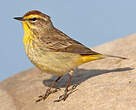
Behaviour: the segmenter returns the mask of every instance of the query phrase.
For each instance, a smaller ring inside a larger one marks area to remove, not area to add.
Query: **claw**
[[[63,100],[64,101],[65,101],[69,94],[68,95],[66,91],[64,94],[59,97],[59,99],[54,101],[55,102],[59,102]]]
[[[72,86],[72,90],[77,89],[75,88],[79,85],[77,84],[76,84]]]
[[[47,92],[43,95],[41,95],[38,97],[39,99],[35,101],[38,102],[42,100],[44,101],[49,95],[58,91],[59,90],[61,89],[57,88],[55,90],[51,91],[51,90],[56,84],[62,76],[59,76],[50,86],[46,91]]]
[[[36,102],[39,102],[43,100],[44,101],[49,95],[58,91],[59,89],[60,91],[60,88],[56,88],[56,89],[52,91],[49,89],[47,89],[45,94],[43,95],[38,96],[39,99],[36,100]]]
[[[39,96],[38,97],[38,98],[42,98],[44,96],[41,95]]]
[[[39,99],[35,101],[36,103],[42,100],[40,99]]]
[[[73,85],[71,89],[67,90],[68,89],[65,89],[65,93],[64,94],[60,96],[58,100],[54,100],[54,102],[59,102],[63,100],[64,102],[68,97],[68,96],[77,90],[76,87],[79,85]],[[76,89],[76,90],[75,91],[75,89]]]
[[[79,84],[76,84],[72,86],[73,87],[68,90],[68,91],[72,91],[75,90],[78,85]]]

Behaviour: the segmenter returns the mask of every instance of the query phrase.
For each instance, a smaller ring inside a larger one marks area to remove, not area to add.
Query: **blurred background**
[[[18,16],[22,16],[26,12],[34,9],[39,10],[51,16],[53,23],[56,27],[64,32],[73,38],[79,41],[89,47],[92,47],[120,38],[136,32],[136,0],[66,0],[35,0],[37,1],[31,0],[2,0],[0,4],[0,32],[0,81],[1,81],[13,75],[18,72],[20,72],[29,68],[33,67],[33,66],[25,55],[22,41],[23,35],[23,29],[21,23],[12,18]]]

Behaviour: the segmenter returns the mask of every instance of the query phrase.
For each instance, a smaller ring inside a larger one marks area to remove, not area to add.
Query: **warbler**
[[[33,10],[28,12],[22,17],[15,17],[14,19],[21,21],[23,25],[24,31],[24,36],[23,41],[26,54],[32,63],[38,68],[42,71],[44,72],[53,74],[58,75],[58,77],[50,86],[46,91],[44,95],[39,96],[39,98],[37,101],[45,100],[51,93],[53,93],[51,90],[62,76],[67,73],[69,74],[69,79],[65,89],[64,94],[59,97],[58,101],[64,100],[65,101],[68,96],[69,88],[72,77],[73,72],[74,74],[74,69],[78,67],[79,65],[92,61],[102,59],[108,57],[115,57],[123,59],[127,59],[122,57],[109,55],[105,55],[100,53],[98,53],[85,46],[79,42],[71,38],[67,35],[65,34],[61,31],[54,27],[53,23],[51,21],[50,16],[41,12],[36,10]]]

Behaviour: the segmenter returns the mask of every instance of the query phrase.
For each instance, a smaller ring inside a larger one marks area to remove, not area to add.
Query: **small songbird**
[[[78,67],[80,65],[91,61],[96,60],[102,59],[108,57],[114,57],[123,59],[127,59],[125,58],[116,56],[108,55],[101,54],[91,50],[91,49],[85,46],[79,42],[71,38],[59,30],[54,27],[49,16],[41,12],[36,10],[33,10],[28,12],[22,17],[15,17],[14,19],[21,21],[23,25],[24,31],[24,36],[23,41],[26,54],[32,63],[38,68],[42,71],[47,73],[54,74],[58,75],[58,77],[50,86],[46,91],[44,95],[39,96],[39,98],[37,101],[45,100],[51,93],[53,93],[51,90],[62,76],[67,73],[69,74],[69,79],[65,89],[64,94],[59,97],[58,101],[64,100],[65,101],[68,96],[69,89],[68,88],[70,85],[71,80],[74,69]]]

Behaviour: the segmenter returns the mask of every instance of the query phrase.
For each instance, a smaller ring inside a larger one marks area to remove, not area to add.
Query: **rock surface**
[[[64,93],[64,86],[68,78],[67,74],[62,78],[56,86],[61,88],[61,90],[55,93],[50,95],[46,100],[38,103],[35,103],[39,95],[43,94],[50,84],[56,77],[45,73],[41,73],[38,69],[34,68],[17,74],[14,76],[7,79],[0,83],[0,110],[71,110],[127,110],[136,110],[136,53],[136,34],[125,37],[99,46],[93,49],[98,52],[114,55],[124,56],[128,58],[127,60],[123,60],[111,58],[108,58],[101,60],[90,62],[83,65],[78,68],[73,76],[72,83],[71,85],[75,84],[79,84],[76,91],[69,95],[66,101],[54,102],[55,99],[59,99],[57,98]]]

